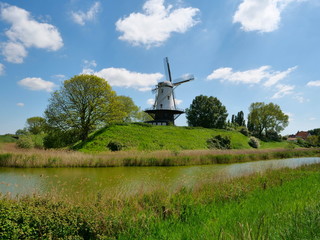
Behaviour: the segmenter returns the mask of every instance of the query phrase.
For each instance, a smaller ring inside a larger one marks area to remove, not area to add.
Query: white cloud
[[[178,105],[182,104],[183,100],[177,99],[175,99],[175,104]]]
[[[98,76],[105,79],[111,86],[131,88],[137,89],[140,91],[147,91],[151,90],[152,87],[157,84],[157,82],[164,76],[160,73],[147,74],[145,73],[132,72],[126,69],[122,68],[106,68],[99,71],[100,72],[95,72],[94,75]],[[90,71],[93,73],[93,70]]]
[[[83,61],[84,65],[85,68],[96,67],[97,65],[96,61],[94,60],[88,61],[90,60],[85,60]]]
[[[52,78],[56,80],[62,80],[66,79],[66,76],[62,74],[56,74],[58,75],[53,75]]]
[[[295,87],[296,86],[291,85],[287,85],[280,84],[276,85],[277,92],[270,98],[275,99],[281,98],[287,95],[293,94],[294,93],[293,91]]]
[[[233,83],[256,84],[261,83],[265,79],[264,86],[269,87],[277,83],[287,77],[291,72],[298,67],[293,67],[286,70],[282,72],[278,71],[273,71],[270,66],[262,66],[258,68],[245,71],[240,71],[234,72],[232,68],[221,68],[214,70],[208,77],[207,75],[207,80],[215,80],[219,79],[222,81],[228,81]]]
[[[297,100],[300,104],[301,103],[309,102],[311,100],[304,98],[302,95],[301,97],[302,93],[295,93],[293,97],[293,99]]]
[[[123,34],[119,38],[120,40],[127,41],[133,45],[137,46],[141,45],[148,48],[160,45],[170,38],[171,34],[175,32],[178,33],[184,33],[189,29],[197,24],[198,22],[195,18],[199,12],[199,9],[190,7],[173,9],[172,5],[167,6],[163,5],[165,0],[147,0],[143,6],[143,13],[132,13],[127,17],[120,19],[116,22],[116,29]]]
[[[1,19],[11,24],[11,27],[5,31],[5,35],[8,39],[7,43],[3,44],[2,49],[2,53],[5,57],[7,61],[15,63],[22,63],[24,58],[27,56],[27,52],[26,48],[32,47],[54,51],[60,49],[63,45],[63,41],[57,28],[51,24],[38,22],[31,17],[29,12],[19,7],[13,6],[6,4],[2,4],[0,13]]]
[[[233,23],[240,23],[244,31],[248,31],[271,32],[277,30],[279,26],[281,19],[281,12],[285,9],[287,5],[293,2],[299,2],[302,0],[244,0],[239,6],[236,12],[233,17]]]
[[[311,81],[307,83],[307,86],[312,87],[320,87],[320,80],[316,81]]]
[[[86,74],[93,75],[95,74],[95,70],[93,69],[91,69],[97,66],[97,62],[96,64],[95,60],[90,61],[88,60],[84,60],[83,63],[83,69],[81,73],[82,74]]]
[[[17,83],[20,85],[27,88],[27,89],[35,91],[45,91],[50,92],[54,90],[52,89],[56,86],[53,82],[42,80],[44,79],[38,78],[25,78],[21,80]]]
[[[314,117],[310,117],[309,119],[310,121],[314,121],[318,119]]]
[[[154,99],[148,99],[147,102],[148,105],[154,105],[155,101]]]
[[[277,83],[288,76],[290,73],[294,71],[297,67],[297,66],[290,68],[287,70],[282,72],[278,72],[278,71],[271,74],[271,76],[264,84],[264,86],[269,87],[270,87]]]
[[[288,69],[284,71],[276,71],[272,70],[271,66],[261,66],[260,68],[243,71],[234,72],[232,68],[221,68],[214,70],[208,77],[207,75],[207,80],[218,80],[231,82],[236,84],[240,83],[247,84],[261,84],[265,87],[275,89],[276,93],[270,98],[274,99],[281,98],[287,95],[293,94],[295,86],[289,85],[279,84],[280,81],[288,77],[289,74],[295,70],[297,66]],[[297,98],[298,94],[295,99],[299,101],[305,101],[304,97]]]
[[[3,75],[4,75],[5,71],[5,66],[4,65],[0,63],[0,76]]]
[[[27,55],[27,51],[23,45],[19,43],[12,42],[9,42],[2,44],[2,55],[6,56],[5,57],[5,60],[12,63],[22,63],[24,59]]]
[[[100,7],[100,2],[95,2],[87,12],[80,11],[76,12],[72,12],[71,15],[72,18],[74,22],[82,26],[86,24],[86,22],[94,20],[97,14],[100,10],[101,6]]]
[[[269,76],[268,70],[270,69],[270,66],[263,66],[257,69],[254,69],[241,72],[239,71],[234,73],[232,68],[221,68],[214,71],[206,78],[209,80],[220,79],[223,81],[229,81],[235,83],[255,84],[261,82],[261,81]]]
[[[24,107],[25,105],[25,104],[20,102],[20,103],[15,104],[19,107]]]

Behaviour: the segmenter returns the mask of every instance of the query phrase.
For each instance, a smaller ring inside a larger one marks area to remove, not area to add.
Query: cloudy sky
[[[194,74],[195,81],[183,84],[176,88],[175,94],[181,109],[189,107],[193,99],[200,94],[217,97],[226,107],[230,116],[242,110],[247,115],[250,104],[254,102],[273,102],[281,106],[282,110],[290,116],[290,124],[283,134],[294,133],[299,130],[307,130],[320,127],[320,27],[320,2],[316,0],[139,0],[96,0],[62,0],[48,1],[30,0],[26,1],[12,0],[0,3],[0,112],[0,134],[13,133],[18,129],[24,127],[27,117],[42,116],[52,92],[60,87],[63,81],[81,73],[89,73],[105,78],[118,94],[129,96],[143,109],[148,108],[154,97],[150,90],[159,81],[164,80],[163,57],[169,57],[173,78],[178,78],[186,74]],[[186,125],[185,116],[181,116],[176,122],[179,126]]]

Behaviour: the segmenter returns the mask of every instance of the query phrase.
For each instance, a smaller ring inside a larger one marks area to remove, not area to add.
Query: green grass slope
[[[123,150],[137,150],[144,151],[167,150],[184,150],[207,149],[207,145],[206,141],[213,136],[219,135],[226,136],[230,136],[231,140],[231,147],[234,149],[242,149],[251,148],[248,144],[249,138],[238,132],[222,130],[199,128],[168,126],[154,126],[147,124],[124,124],[122,125],[114,125],[107,127],[92,134],[86,142],[76,144],[74,148],[84,152],[97,152],[108,151],[107,145],[111,141],[118,142],[125,146]]]
[[[0,135],[0,143],[13,143],[17,141],[14,137],[13,139],[13,136],[9,134],[5,134],[7,135]]]

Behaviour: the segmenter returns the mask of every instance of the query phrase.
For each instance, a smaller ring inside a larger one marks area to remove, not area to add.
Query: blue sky
[[[0,134],[11,133],[24,127],[27,117],[42,116],[52,92],[60,87],[63,81],[81,73],[90,73],[105,78],[119,95],[130,96],[141,109],[148,108],[154,97],[150,90],[159,81],[164,80],[163,57],[169,57],[173,78],[178,78],[186,74],[194,74],[196,80],[180,85],[175,93],[180,109],[189,107],[193,99],[200,94],[217,97],[227,108],[230,117],[242,110],[247,115],[250,104],[254,102],[272,102],[278,104],[284,112],[290,116],[290,124],[282,134],[294,133],[299,130],[308,130],[319,127],[320,113],[318,105],[320,101],[320,27],[320,2],[316,0],[139,0],[102,0],[98,1],[82,0],[28,1],[10,0],[0,4],[0,113]],[[175,123],[181,126],[186,125],[186,117],[181,115]]]

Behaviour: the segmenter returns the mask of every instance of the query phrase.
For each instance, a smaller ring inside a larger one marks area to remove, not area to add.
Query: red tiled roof
[[[310,133],[305,131],[298,131],[296,135],[296,137],[299,137],[305,139],[309,136],[310,136]]]

